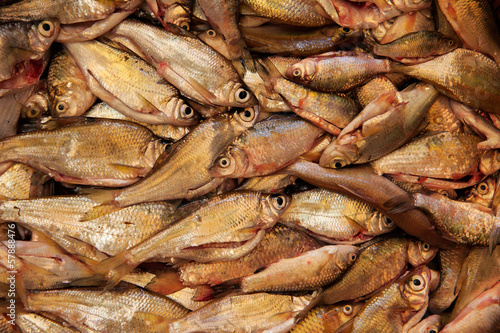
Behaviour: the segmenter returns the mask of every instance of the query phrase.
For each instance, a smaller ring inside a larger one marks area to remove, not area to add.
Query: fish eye
[[[38,32],[44,37],[51,37],[54,33],[55,30],[54,25],[52,22],[48,21],[42,21],[38,26]]]
[[[350,261],[353,262],[357,259],[357,255],[355,253],[351,253],[349,256]]]
[[[343,313],[348,316],[352,314],[353,310],[352,306],[348,305],[345,305],[342,309]]]
[[[336,169],[344,167],[347,165],[347,162],[344,160],[340,158],[337,158],[333,159],[330,165],[334,168]]]
[[[343,27],[342,30],[344,33],[348,33],[351,32],[351,29],[347,27]]]
[[[35,118],[40,114],[40,110],[34,109],[32,108],[27,111],[27,117],[30,118]]]
[[[450,46],[453,46],[455,43],[455,41],[450,39],[448,42],[449,47]]]
[[[192,107],[189,106],[185,104],[181,106],[180,113],[182,118],[189,119],[193,117],[194,117],[195,113]]]
[[[248,101],[249,101],[251,96],[249,92],[243,88],[239,88],[235,93],[236,101],[240,103],[244,103]]]
[[[428,243],[423,243],[422,246],[424,251],[429,251],[431,247],[430,246]]]
[[[208,36],[213,37],[217,36],[216,35],[216,32],[213,30],[208,30],[207,32]]]
[[[67,111],[69,107],[69,105],[65,102],[59,102],[56,106],[56,111],[59,113],[63,113]]]
[[[229,158],[227,157],[224,157],[220,158],[217,164],[219,164],[217,165],[223,168],[226,168],[230,166],[231,162]]]
[[[281,195],[277,196],[272,198],[272,204],[275,209],[280,210],[284,209],[287,201],[285,196]]]
[[[239,114],[241,118],[241,119],[247,122],[250,122],[254,120],[256,114],[254,109],[252,108],[246,108],[241,112]]]
[[[180,27],[186,30],[189,30],[190,28],[190,26],[188,22],[182,22],[180,25]]]
[[[390,219],[384,216],[383,221],[383,225],[386,227],[391,227],[393,225],[393,221]]]
[[[431,329],[427,332],[430,333],[436,333],[438,332],[434,329]]]
[[[300,77],[302,73],[302,71],[298,68],[297,68],[293,70],[292,75],[296,77]]]
[[[485,182],[481,182],[483,183],[480,183],[478,187],[478,191],[479,193],[485,195],[483,194],[487,194],[488,190],[488,186]]]
[[[414,276],[412,276],[410,282],[410,288],[415,291],[419,291],[423,290],[425,286],[424,283],[423,279],[420,276],[416,275]]]

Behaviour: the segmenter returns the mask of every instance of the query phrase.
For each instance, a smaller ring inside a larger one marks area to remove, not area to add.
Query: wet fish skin
[[[145,331],[164,332],[168,324],[172,321],[187,315],[189,311],[170,299],[157,295],[136,287],[124,287],[105,292],[100,288],[76,288],[59,290],[35,291],[28,296],[28,309],[38,312],[42,311],[55,314],[77,328],[111,332],[136,331]]]
[[[197,123],[198,119],[193,109],[180,98],[177,89],[160,76],[154,68],[138,57],[127,52],[116,49],[98,41],[89,41],[85,42],[71,43],[63,45],[72,56],[83,74],[92,93],[111,106],[126,115],[137,120],[155,124],[165,123],[182,126],[188,126]]]
[[[385,76],[381,75],[375,77],[363,85],[355,89],[357,99],[363,108],[367,106],[371,102],[383,94],[386,93],[398,90],[392,81]]]
[[[208,172],[215,177],[246,178],[251,177],[269,175],[281,169],[292,162],[300,156],[306,153],[319,143],[319,139],[324,132],[323,130],[298,117],[282,117],[264,120],[259,122],[236,138],[215,161]],[[300,140],[293,140],[300,136]]]
[[[264,329],[272,329],[273,327],[285,324],[288,330],[294,325],[293,320],[296,314],[300,311],[310,302],[312,297],[308,295],[299,297],[284,295],[276,295],[264,293],[256,293],[248,295],[231,295],[215,301],[204,307],[171,324],[169,332],[181,332],[185,333],[192,332],[233,332],[237,330],[251,332]]]
[[[148,61],[156,68],[158,73],[179,89],[184,95],[202,104],[239,107],[241,108],[254,106],[257,102],[254,96],[244,84],[231,62],[190,33],[173,25],[167,25],[169,30],[162,29],[150,26],[137,21],[125,20],[110,31],[109,36],[121,36],[127,38],[146,54]]]
[[[394,280],[406,270],[407,262],[410,262],[413,267],[418,266],[429,262],[437,252],[437,248],[432,248],[428,244],[403,238],[390,238],[374,244],[360,251],[358,258],[350,269],[330,286],[326,288],[321,297],[324,303],[329,304],[333,304],[341,301],[358,299],[370,294]],[[359,281],[364,281],[363,286],[359,287]]]
[[[221,261],[210,263],[186,263],[179,268],[183,282],[187,286],[192,287],[196,285],[208,284],[212,286],[218,284],[252,274],[253,272],[262,267],[283,258],[293,257],[307,251],[321,247],[317,241],[303,233],[281,225],[277,225],[263,237],[262,241],[248,254],[238,259],[230,261]]]
[[[437,333],[440,331],[441,325],[441,317],[438,315],[431,315],[426,318],[421,320],[419,323],[408,330],[408,333]]]
[[[64,326],[60,323],[36,313],[26,313],[20,312],[16,318],[16,324],[23,332],[30,333],[41,333],[45,332],[64,333],[78,333],[79,331],[75,329],[70,327]]]
[[[367,240],[377,235],[389,232],[395,228],[395,225],[371,206],[361,201],[336,192],[323,189],[315,189],[293,194],[292,201],[290,206],[280,219],[281,222],[294,228],[299,228],[328,243],[339,244],[343,243],[356,244]]]
[[[267,268],[260,272],[243,278],[241,282],[241,288],[245,293],[262,291],[269,292],[278,292],[304,290],[312,290],[320,288],[330,283],[335,280],[341,275],[354,263],[357,258],[359,250],[357,247],[350,245],[336,245],[334,246],[324,246],[319,249],[305,252],[298,256],[293,258],[282,259],[277,262],[270,265]]]
[[[500,102],[500,69],[495,62],[486,56],[480,53],[462,48],[458,48],[451,52],[420,64],[409,66],[396,63],[392,63],[392,72],[401,73],[431,84],[441,93],[453,99],[472,107],[481,109],[482,111],[499,114],[495,106]]]
[[[49,105],[52,115],[56,117],[80,116],[93,105],[97,98],[89,89],[84,76],[76,64],[73,58],[66,51],[62,50],[54,56],[49,66],[47,85],[49,97]]]
[[[95,119],[89,118],[73,118],[66,122],[53,119],[47,126],[51,126],[53,130],[41,130],[29,132],[3,139],[0,143],[1,151],[0,158],[1,162],[16,161],[31,166],[51,176],[57,181],[79,184],[89,184],[105,186],[121,186],[135,182],[151,170],[156,160],[166,147],[147,129],[139,125],[118,120]],[[103,137],[102,133],[108,134]]]
[[[479,0],[475,1],[465,0],[438,0],[437,2],[443,14],[444,14],[455,31],[469,48],[476,51],[481,52],[492,57],[498,65],[500,63],[500,36],[499,27],[494,15],[491,4],[486,0]]]
[[[334,92],[339,92],[346,91],[362,84],[374,76],[391,72],[391,63],[386,59],[376,59],[367,54],[357,53],[345,51],[330,52],[304,59],[288,68],[285,74],[287,78],[314,90]]]

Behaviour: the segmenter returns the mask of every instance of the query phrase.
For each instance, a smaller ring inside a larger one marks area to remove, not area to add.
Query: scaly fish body
[[[427,8],[422,10],[413,12],[406,13],[395,18],[394,22],[388,27],[380,38],[377,38],[381,44],[389,43],[409,33],[421,31],[432,31],[436,30],[435,24],[432,12],[432,8]],[[451,37],[440,30],[439,31],[448,37]],[[387,20],[383,23],[389,22]]]
[[[258,117],[258,111],[247,109],[232,115],[219,115],[206,120],[190,131],[169,153],[168,157],[158,165],[152,173],[143,181],[133,186],[120,190],[113,194],[113,203],[118,206],[125,206],[141,202],[190,198],[202,195],[209,192],[222,183],[223,179],[211,177],[208,171],[214,161],[227,146],[241,133],[254,124]]]
[[[250,9],[253,15],[269,18],[275,21],[293,25],[316,27],[327,25],[332,23],[332,21],[322,8],[314,0],[288,0],[284,1],[278,0],[240,0],[240,8],[243,9],[247,8]]]
[[[437,252],[437,248],[432,248],[427,244],[402,238],[390,238],[374,244],[360,251],[358,258],[350,269],[338,279],[330,287],[326,288],[322,296],[325,303],[332,304],[345,300],[354,300],[369,294],[375,291],[394,280],[406,270],[407,262],[410,262],[413,266],[417,266],[429,262]],[[361,288],[358,281],[364,281]]]
[[[440,332],[441,324],[441,316],[439,315],[431,315],[422,320],[416,325],[409,329],[408,333],[435,333]]]
[[[500,28],[490,5],[487,0],[438,0],[439,7],[450,23],[456,32],[468,47],[476,51],[481,52],[492,57],[496,63],[500,65]]]
[[[331,52],[307,58],[289,67],[286,71],[286,77],[311,89],[315,90],[335,92],[340,92],[345,91],[360,85],[367,81],[372,77],[381,74],[389,73],[391,70],[391,63],[385,59],[376,59],[369,55],[343,51],[338,52]]]
[[[83,42],[64,44],[66,48],[72,56],[83,74],[92,93],[117,110],[134,119],[150,123],[166,123],[176,125],[185,126],[194,125],[198,121],[193,109],[180,98],[177,89],[160,76],[153,67],[138,57],[124,51],[118,50],[98,41]]]
[[[296,297],[287,295],[277,295],[262,293],[256,293],[249,295],[241,295],[229,296],[213,302],[206,306],[198,310],[193,312],[185,317],[172,323],[169,328],[171,333],[178,332],[186,333],[193,332],[233,332],[237,330],[247,332],[254,332],[264,329],[271,329],[291,320],[287,328],[289,329],[294,325],[293,320],[296,314],[302,310],[311,300],[311,296]]]
[[[318,144],[318,139],[325,131],[298,117],[286,117],[261,121],[235,139],[217,159],[210,170],[210,174],[216,177],[229,177],[234,178],[260,176],[271,174],[291,163],[301,155],[306,153]],[[296,140],[299,136],[300,140]]]
[[[359,250],[357,247],[349,245],[338,245],[336,246],[325,246],[318,249],[303,253],[297,257],[282,259],[277,262],[270,265],[267,268],[260,272],[243,278],[241,282],[241,289],[246,293],[262,291],[270,292],[278,292],[308,290],[312,290],[320,288],[330,283],[335,280],[341,275],[356,261]]]
[[[78,329],[89,329],[97,331],[116,332],[138,332],[142,331],[155,332],[164,332],[169,323],[186,315],[190,312],[170,299],[146,291],[136,287],[131,288],[118,288],[108,292],[103,292],[101,288],[95,289],[90,288],[82,289],[77,288],[71,289],[42,291],[32,292],[28,297],[27,308],[32,311],[42,311],[51,313],[60,317]]]
[[[356,89],[356,96],[361,106],[364,108],[370,103],[385,93],[393,92],[398,90],[392,81],[385,76],[384,75],[375,77],[363,85]]]
[[[129,207],[110,213],[89,221],[81,222],[82,217],[92,208],[99,204],[83,196],[58,196],[52,197],[22,200],[4,201],[0,203],[2,207],[0,217],[2,219],[21,223],[30,228],[37,230],[50,237],[61,246],[71,253],[87,256],[86,249],[78,246],[79,242],[86,243],[100,251],[113,255],[139,243],[153,234],[164,228],[173,221],[168,216],[174,212],[174,206],[167,203],[146,203]]]
[[[97,103],[89,110],[85,114],[86,117],[96,118],[117,119],[128,121],[135,122],[147,128],[156,135],[162,138],[173,141],[178,141],[183,137],[190,131],[190,127],[181,126],[177,126],[166,124],[151,124],[140,122],[128,117],[117,111],[105,103]]]
[[[78,333],[79,331],[75,329],[70,327],[64,326],[62,324],[41,315],[34,313],[24,313],[20,312],[16,318],[16,324],[23,332],[30,333],[41,333],[45,332],[62,333]]]
[[[388,232],[396,226],[371,206],[359,200],[337,193],[323,189],[314,189],[308,191],[300,192],[293,195],[292,202],[290,206],[280,219],[281,223],[287,224],[291,227],[298,227],[329,243],[344,243],[356,244],[367,240],[376,235]]]
[[[0,175],[0,195],[12,199],[27,199],[31,197],[36,197],[44,195],[49,195],[50,188],[43,184],[50,178],[40,172],[35,170],[34,169],[19,163],[15,163],[8,169]]]
[[[500,105],[500,67],[492,60],[483,54],[465,49],[459,48],[451,52],[420,64],[409,66],[397,64],[392,64],[393,71],[404,74],[431,84],[439,91],[445,95],[460,102],[472,107],[481,109],[482,111],[499,114],[496,105]]]
[[[335,94],[319,92],[311,90],[283,78],[279,78],[273,82],[273,90],[281,95],[296,114],[332,134],[338,135],[342,128],[346,127],[354,118],[358,112],[358,108],[354,100],[348,97]]]
[[[131,20],[126,20],[121,23],[110,32],[110,36],[121,36],[130,40],[145,53],[150,63],[157,68],[158,73],[179,89],[185,95],[202,104],[239,107],[248,107],[256,104],[257,100],[244,84],[230,61],[204,43],[195,36],[179,28],[171,28],[175,33],[162,29]]]
[[[344,324],[355,316],[362,307],[362,303],[342,303],[332,306],[326,306],[316,307],[309,311],[305,318],[298,322],[290,332],[293,333],[321,333],[334,332]]]
[[[28,165],[49,175],[58,181],[79,184],[88,184],[106,186],[121,186],[133,183],[146,174],[152,169],[157,158],[165,150],[164,145],[147,129],[139,125],[118,120],[95,119],[89,118],[79,118],[71,120],[69,124],[61,126],[51,130],[41,130],[29,132],[3,139],[0,143],[0,162],[15,161]],[[51,124],[58,126],[59,120],[54,120]]]
[[[318,242],[301,232],[282,226],[277,226],[264,236],[260,243],[248,254],[238,259],[230,261],[222,261],[210,263],[186,263],[179,268],[183,282],[186,286],[192,286],[205,284],[214,285],[218,284],[252,274],[254,271],[280,259],[289,257],[293,257],[301,253],[318,248],[319,246]]]
[[[319,163],[322,167],[338,168],[354,163],[359,164],[369,162],[384,156],[400,147],[418,133],[421,124],[428,110],[438,97],[439,93],[431,85],[421,84],[401,92],[390,92],[381,96],[366,106],[342,131],[335,140],[326,148],[321,157]]]
[[[458,179],[471,174],[477,170],[482,152],[477,148],[477,144],[481,141],[481,138],[475,135],[462,133],[442,132],[435,134],[431,134],[417,138],[398,149],[370,163],[377,174],[390,174],[403,173],[418,176],[437,178]]]
[[[49,106],[51,111],[54,116],[64,117],[71,116],[80,116],[96,102],[96,96],[94,96],[87,85],[85,78],[76,64],[73,58],[66,51],[62,50],[54,56],[49,66],[47,85],[49,96]]]

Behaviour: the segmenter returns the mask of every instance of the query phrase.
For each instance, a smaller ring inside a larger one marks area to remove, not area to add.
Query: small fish
[[[104,186],[122,186],[134,183],[149,172],[153,167],[158,157],[165,150],[165,145],[147,129],[137,124],[116,120],[85,118],[62,118],[58,120],[52,120],[44,125],[51,129],[33,131],[6,138],[0,141],[0,162],[15,161],[28,165],[49,175],[57,181],[75,184],[88,184]]]
[[[419,323],[408,330],[408,333],[439,333],[442,326],[441,323],[441,316],[436,314],[434,315],[429,316],[426,318],[421,320]]]
[[[50,110],[53,116],[57,117],[80,116],[93,105],[97,98],[92,93],[87,85],[85,78],[72,57],[64,50],[60,50],[53,58],[49,66],[47,85],[48,89]]]
[[[63,324],[39,314],[33,313],[28,313],[22,312],[17,314],[15,322],[22,332],[37,333],[49,332],[60,333],[78,333],[79,331],[74,328],[65,326]]]
[[[357,99],[362,107],[364,108],[371,102],[379,97],[385,93],[393,92],[398,90],[394,83],[390,79],[383,75],[375,77],[363,85],[355,89]]]
[[[12,199],[25,199],[47,195],[49,195],[51,191],[50,183],[47,183],[50,177],[34,169],[19,163],[15,163],[0,175],[0,196]]]
[[[309,311],[305,318],[299,321],[295,327],[289,332],[294,333],[321,333],[334,332],[345,323],[353,318],[362,307],[362,303],[340,303],[337,305],[316,307]]]
[[[288,291],[311,290],[317,289],[329,284],[340,276],[354,263],[357,258],[359,250],[357,247],[350,245],[336,245],[334,246],[324,246],[318,249],[302,253],[297,257],[282,259],[270,265],[260,272],[243,278],[241,282],[241,289],[247,293],[263,291],[268,292],[283,292]]]
[[[319,239],[328,243],[337,244],[355,244],[369,240],[374,236],[388,232],[395,228],[395,224],[371,206],[361,201],[342,194],[324,189],[315,189],[293,194],[292,201],[290,206],[280,219],[281,222],[291,227],[303,229],[310,234]]]

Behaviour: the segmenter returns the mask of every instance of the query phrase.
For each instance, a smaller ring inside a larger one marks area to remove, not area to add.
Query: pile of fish
[[[466,0],[23,0],[0,2],[0,332],[500,332],[500,326],[500,127],[500,1]]]

